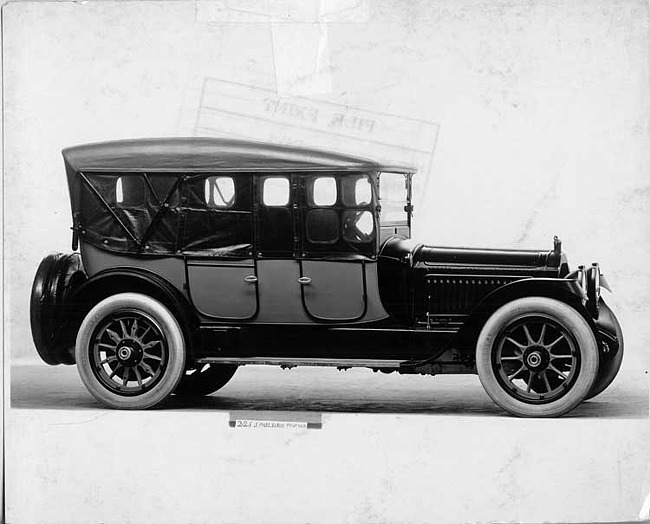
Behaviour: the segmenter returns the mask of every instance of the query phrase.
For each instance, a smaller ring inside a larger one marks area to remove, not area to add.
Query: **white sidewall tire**
[[[117,409],[147,409],[156,406],[168,398],[177,386],[184,374],[185,360],[185,343],[182,330],[173,314],[161,303],[146,295],[135,293],[122,293],[108,297],[96,305],[85,317],[77,334],[75,352],[77,367],[81,378],[88,391],[104,406]],[[90,355],[92,338],[95,331],[107,316],[125,309],[140,311],[152,318],[157,322],[167,342],[168,360],[162,377],[151,389],[135,396],[121,396],[104,387],[95,375],[91,367]]]
[[[477,343],[476,363],[479,378],[486,392],[497,405],[511,414],[523,417],[557,417],[569,412],[583,401],[591,390],[598,374],[599,357],[597,342],[590,326],[580,313],[570,306],[560,301],[544,297],[526,297],[509,302],[493,313],[480,332]],[[527,314],[532,316],[538,314],[546,315],[560,324],[574,337],[580,356],[580,368],[576,380],[567,392],[555,401],[544,404],[533,404],[524,402],[512,396],[501,384],[492,365],[492,354],[497,337],[503,328],[514,320]]]

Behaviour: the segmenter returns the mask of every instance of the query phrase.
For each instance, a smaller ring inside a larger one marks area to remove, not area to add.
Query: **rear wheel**
[[[226,385],[234,375],[238,366],[234,365],[202,364],[197,364],[196,366],[186,370],[177,388],[174,393],[180,396],[195,397],[208,395],[220,389]]]
[[[185,344],[181,328],[172,313],[162,304],[149,296],[133,293],[122,293],[107,298],[95,306],[85,318],[78,333],[76,344],[76,361],[81,378],[89,392],[101,403],[108,407],[122,409],[144,409],[153,407],[164,401],[174,390],[183,376],[185,360]]]
[[[483,387],[496,404],[513,415],[528,417],[551,417],[563,415],[578,405],[588,395],[597,377],[599,361],[597,343],[593,333],[587,322],[575,309],[560,301],[543,297],[527,297],[510,302],[499,309],[488,319],[479,336],[477,347],[477,369]]]

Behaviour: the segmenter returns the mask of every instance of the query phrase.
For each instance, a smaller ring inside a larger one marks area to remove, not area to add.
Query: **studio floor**
[[[547,522],[619,521],[636,519],[650,487],[647,374],[625,367],[613,385],[602,395],[583,404],[562,419],[538,420],[512,418],[499,410],[484,393],[476,376],[414,376],[386,375],[362,369],[343,371],[321,368],[298,368],[291,370],[252,366],[240,368],[231,382],[214,395],[196,400],[172,398],[163,409],[144,412],[113,411],[101,408],[84,388],[75,367],[50,367],[35,361],[22,361],[10,367],[11,405],[6,412],[6,520],[12,524],[42,522],[192,522],[362,522],[484,522],[488,521]],[[233,416],[253,419],[262,412],[268,420],[291,420],[299,424],[279,427],[232,427]],[[317,422],[306,428],[299,422]]]

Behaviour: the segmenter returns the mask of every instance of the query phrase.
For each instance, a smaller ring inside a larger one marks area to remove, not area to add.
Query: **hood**
[[[561,243],[557,239],[552,250],[489,249],[485,248],[445,247],[430,246],[419,244],[409,239],[393,237],[384,244],[380,253],[382,257],[394,259],[404,262],[408,262],[413,266],[426,267],[465,267],[486,268],[505,268],[525,270],[530,269],[555,269],[560,267],[562,261],[566,259],[561,252]]]
[[[515,266],[524,268],[559,267],[560,257],[555,255],[555,251],[533,250],[498,249],[487,249],[422,246],[414,254],[414,262],[426,265],[503,266]]]

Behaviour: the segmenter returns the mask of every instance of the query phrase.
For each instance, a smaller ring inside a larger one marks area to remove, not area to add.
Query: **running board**
[[[286,358],[264,357],[245,358],[227,357],[206,357],[197,359],[197,363],[202,364],[225,364],[248,365],[274,365],[284,367],[307,366],[326,366],[342,368],[360,367],[373,368],[385,368],[398,369],[402,363],[407,362],[403,360],[378,360],[356,359],[334,359],[312,358]]]

